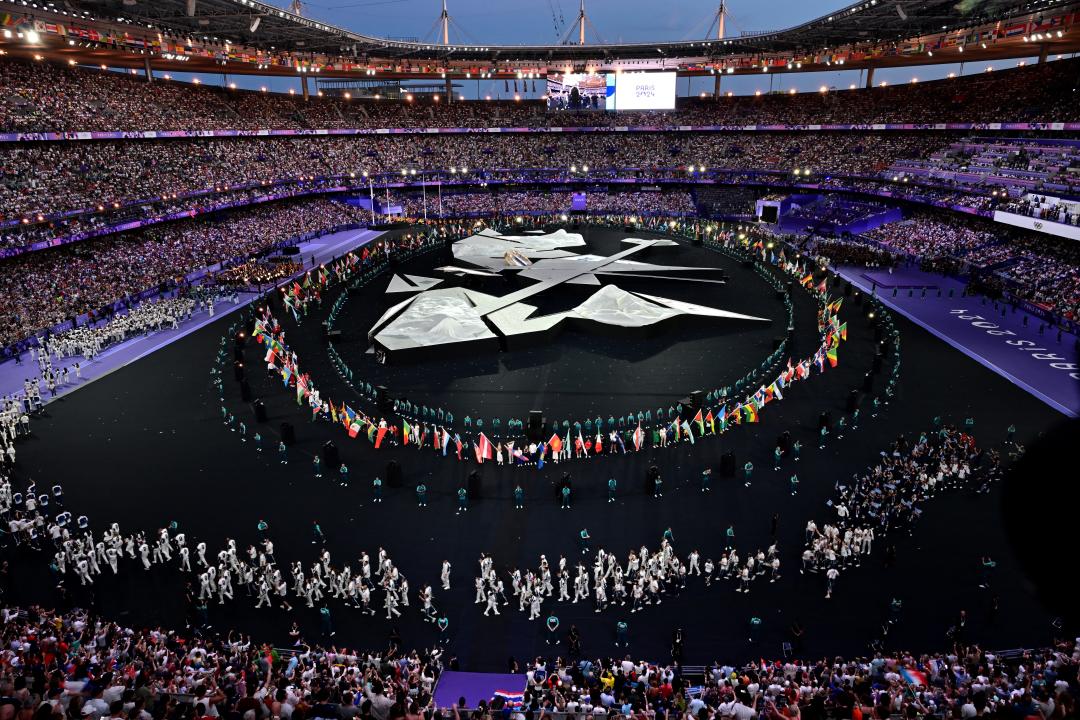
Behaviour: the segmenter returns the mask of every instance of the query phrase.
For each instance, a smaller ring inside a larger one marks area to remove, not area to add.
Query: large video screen
[[[549,110],[614,110],[615,82],[615,75],[600,73],[586,74],[575,74],[549,75],[547,81],[547,101]]]
[[[616,83],[614,109],[621,111],[646,110],[670,110],[675,108],[677,74],[673,72],[651,72],[629,73],[624,72],[618,76]]]

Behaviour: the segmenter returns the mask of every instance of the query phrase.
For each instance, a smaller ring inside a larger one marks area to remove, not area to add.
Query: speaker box
[[[332,440],[327,440],[322,447],[322,455],[323,467],[326,471],[330,471],[334,469],[339,468],[341,464],[339,452],[338,448]]]
[[[285,246],[280,249],[280,253],[284,255],[296,255],[300,253],[300,250],[298,246]]]
[[[267,420],[267,414],[264,402],[260,399],[256,399],[252,404],[252,409],[257,423],[265,423]]]
[[[382,412],[388,413],[393,411],[394,401],[385,386],[379,385],[375,387],[375,400],[377,408]]]
[[[543,413],[539,410],[530,410],[529,415],[527,429],[527,437],[530,442],[537,443],[543,441],[544,424]]]
[[[285,445],[290,446],[295,443],[295,430],[292,424],[288,422],[282,422],[280,425],[280,432],[281,440]]]
[[[403,483],[403,473],[400,465],[396,460],[392,460],[387,463],[386,470],[386,479],[389,487],[401,487]]]
[[[690,410],[695,412],[703,407],[704,392],[700,390],[696,390],[690,392],[688,406]]]
[[[736,459],[734,451],[728,451],[721,456],[720,473],[722,477],[732,478],[735,476],[736,468]]]

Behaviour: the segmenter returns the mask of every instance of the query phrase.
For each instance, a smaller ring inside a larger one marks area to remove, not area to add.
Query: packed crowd
[[[177,720],[211,717],[264,717],[381,720],[463,720],[467,711],[473,720],[520,719],[565,713],[572,717],[660,718],[690,716],[704,720],[786,720],[837,717],[1038,718],[1058,720],[1075,716],[1080,648],[1074,641],[1058,641],[1050,648],[998,655],[961,640],[944,652],[919,655],[903,652],[806,660],[798,656],[740,664],[715,662],[704,667],[702,678],[692,677],[680,663],[685,637],[680,628],[672,635],[672,663],[635,660],[633,654],[611,657],[585,654],[583,638],[575,625],[551,633],[564,646],[522,664],[511,657],[507,671],[521,675],[524,692],[518,701],[496,696],[474,708],[436,706],[431,695],[444,664],[456,665],[443,649],[409,653],[393,642],[385,649],[363,652],[309,644],[296,634],[295,649],[281,650],[243,635],[193,637],[164,628],[130,629],[77,609],[63,614],[32,607],[3,610],[2,638],[7,669],[0,688],[10,713],[45,718],[133,718]],[[37,673],[39,657],[53,658],[63,670],[50,675]]]
[[[405,196],[401,204],[407,216],[417,218],[427,217],[504,216],[525,213],[563,214],[571,211],[573,196],[570,192],[492,192],[465,194],[443,194],[440,198],[430,193],[426,198],[413,194]],[[658,192],[629,191],[620,193],[586,193],[585,210],[590,213],[634,215],[659,215],[674,217],[694,214],[696,209],[691,193],[684,191]]]
[[[689,167],[790,172],[796,167],[817,172],[874,175],[899,157],[920,157],[946,142],[938,136],[909,133],[829,135],[827,143],[815,134],[622,133],[558,137],[539,135],[473,135],[202,139],[77,143],[10,143],[0,147],[0,222],[23,224],[4,233],[5,245],[27,244],[28,225],[54,219],[58,213],[115,211],[132,203],[185,209],[210,202],[207,198],[182,198],[184,193],[203,192],[265,194],[263,184],[277,181],[319,183],[311,178],[341,177],[366,187],[362,174],[387,175],[391,182],[427,180],[444,184],[473,180],[523,180],[532,175],[518,169],[548,169],[544,177],[654,177],[662,169],[685,180]],[[245,191],[235,189],[253,182],[259,186]]]
[[[435,683],[443,669],[442,649],[410,652],[396,644],[364,652],[327,644],[326,648],[307,643],[296,633],[293,647],[282,651],[241,634],[195,636],[162,628],[128,628],[79,610],[59,613],[33,606],[24,610],[4,608],[0,627],[5,670],[0,680],[0,695],[5,716],[32,716],[41,720],[97,720],[101,719],[184,720],[215,717],[262,717],[384,720],[420,717],[421,710],[430,711]],[[38,672],[40,658],[56,661],[62,670]]]
[[[197,86],[161,79],[153,84],[131,74],[3,58],[0,62],[0,82],[8,91],[0,100],[0,132],[119,130],[202,130],[206,129],[444,127],[612,125],[720,125],[732,127],[753,124],[877,123],[898,122],[922,124],[949,121],[986,122],[1015,121],[1042,122],[1076,120],[1076,109],[1071,100],[1075,77],[1075,59],[932,82],[858,90],[681,100],[675,112],[628,112],[613,114],[590,112],[547,112],[544,100],[447,103],[443,101],[409,102],[313,97],[307,102],[297,95],[230,90],[203,85]],[[517,92],[517,82],[506,84],[507,96]]]
[[[1017,198],[1026,193],[1076,195],[1080,190],[1074,170],[1080,162],[1080,148],[1068,141],[1034,138],[992,138],[972,137],[957,141],[925,157],[898,160],[883,174],[887,176],[909,175],[914,179],[927,178],[934,182],[981,191],[986,195]],[[1033,198],[1027,197],[1017,202],[1018,207],[1031,209],[1026,214],[1038,213],[1038,217],[1050,217],[1045,210],[1029,202]],[[1055,208],[1053,214],[1055,220],[1060,209]]]
[[[835,481],[836,494],[830,503],[833,516],[819,528],[813,519],[806,526],[806,547],[802,556],[802,571],[825,573],[830,594],[841,571],[860,564],[870,554],[875,537],[884,540],[891,532],[909,531],[921,513],[921,505],[941,492],[964,488],[986,491],[992,483],[1000,480],[1002,471],[996,451],[990,451],[985,458],[970,434],[957,428],[943,425],[938,418],[932,431],[921,433],[916,441],[901,435],[887,451],[881,452],[881,460],[866,473]],[[896,550],[890,544],[886,553],[886,564]]]
[[[910,217],[900,222],[884,224],[866,233],[866,237],[878,243],[891,252],[916,256],[923,258],[934,258],[940,256],[971,256],[976,260],[982,248],[998,243],[1008,235],[1000,226],[993,227],[964,218],[956,218],[945,215],[925,213],[916,213]]]
[[[140,303],[125,314],[113,315],[101,324],[78,326],[44,337],[38,345],[47,355],[54,356],[57,361],[77,355],[91,361],[106,347],[134,336],[141,335],[164,329],[177,329],[181,323],[189,319],[196,306],[196,301],[188,297],[181,296]],[[214,313],[210,301],[210,314]]]
[[[308,232],[329,229],[361,219],[360,210],[328,199],[286,201],[256,206],[233,213],[221,221],[181,221],[136,232],[25,255],[4,261],[0,282],[0,345],[7,345],[49,327],[152,289],[164,290],[182,284],[188,273],[226,261],[250,256]]]
[[[981,288],[1007,289],[1018,298],[1039,304],[1058,315],[1071,319],[1080,318],[1080,254],[1074,242],[1031,231],[1026,231],[968,218],[956,218],[941,214],[917,213],[905,220],[880,226],[863,235],[885,253],[912,256],[940,271],[958,272],[968,266],[979,273]]]

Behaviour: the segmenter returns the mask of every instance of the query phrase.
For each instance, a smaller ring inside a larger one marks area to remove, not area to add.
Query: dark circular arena
[[[0,720],[593,720],[774,720],[1076,717],[1080,674],[1074,552],[1080,363],[1080,3],[1056,0],[1021,5],[913,0],[810,8],[791,2],[594,3],[383,2],[275,5],[259,0],[70,0],[62,4],[0,1],[0,633]]]

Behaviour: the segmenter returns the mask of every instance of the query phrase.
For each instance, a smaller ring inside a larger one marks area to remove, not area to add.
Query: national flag
[[[700,407],[692,420],[698,425],[700,435],[705,435],[704,424],[704,418]]]
[[[379,449],[382,443],[383,442],[388,431],[388,428],[384,426],[380,426],[377,431],[376,438],[374,444],[374,448]]]
[[[782,400],[783,396],[776,382],[774,382],[769,386],[768,391],[771,393],[772,397],[778,400]]]
[[[524,693],[504,690],[497,690],[492,694],[496,697],[503,698],[506,704],[513,705],[522,705],[524,698]]]
[[[640,422],[639,422],[637,427],[633,434],[633,440],[635,448],[635,451],[640,451],[644,441],[644,431],[642,430]]]
[[[816,288],[816,291],[821,294],[825,294],[827,291],[827,278],[823,278]]]
[[[707,413],[705,417],[705,423],[709,426],[711,434],[716,434],[715,419],[710,409]]]
[[[809,273],[800,280],[800,284],[808,289],[812,285],[813,281],[813,273]]]
[[[355,421],[348,425],[348,433],[349,437],[355,439],[359,433],[362,428],[359,423]]]
[[[824,361],[825,363],[824,352],[820,351],[815,355],[814,360],[818,367],[820,373],[824,371]]]
[[[545,443],[541,442],[537,449],[537,469],[539,470],[543,468],[544,464],[544,458],[546,454],[547,448]]]
[[[403,444],[407,446],[410,442],[410,437],[413,433],[413,428],[409,424],[405,418],[402,419],[403,429]]]
[[[755,408],[752,403],[749,403],[745,405],[744,404],[743,409],[745,414],[745,418],[747,422],[754,423],[758,422],[758,414]]]
[[[552,437],[549,439],[548,444],[551,448],[553,456],[559,454],[563,446],[563,442],[557,433],[554,433]]]
[[[690,425],[688,421],[683,421],[682,428],[685,432],[688,438],[692,445],[696,442]]]
[[[425,424],[422,428],[419,440],[418,441],[418,447],[422,448],[426,440],[428,430]]]
[[[463,448],[463,444],[460,437],[460,434],[455,434],[454,439],[456,450],[457,459],[460,461],[462,458],[461,456]]]
[[[336,424],[338,422],[338,418],[337,414],[336,409],[332,402],[329,402],[330,413],[332,422]]]
[[[601,434],[600,432],[597,432],[596,439],[594,445],[594,452],[598,455],[602,453],[603,445]]]
[[[835,347],[829,347],[825,354],[831,367],[835,368],[838,363],[838,358],[837,351]]]
[[[588,457],[589,452],[585,445],[585,442],[581,434],[581,432],[579,429],[579,435],[577,441],[577,447],[579,447],[583,453],[585,457]]]
[[[494,455],[493,447],[486,435],[482,431],[474,448],[478,463],[482,463],[485,459],[489,460],[493,459]]]
[[[840,337],[843,341],[847,341],[847,325],[845,321],[844,323],[840,324],[838,328],[838,333]]]
[[[925,673],[916,669],[906,667],[902,667],[900,673],[905,681],[912,685],[923,686],[927,686],[928,684],[927,677]]]

